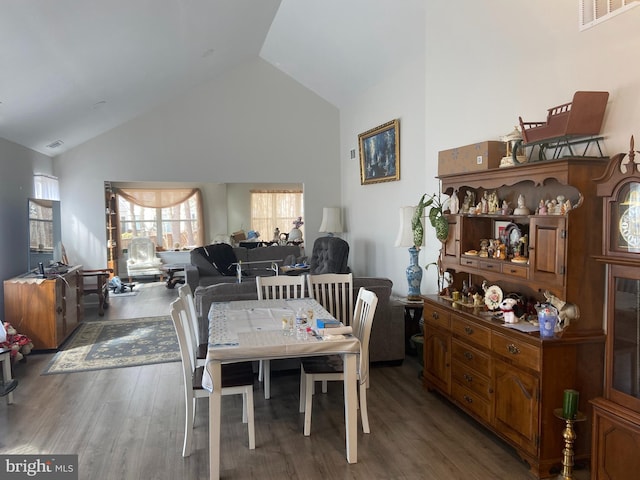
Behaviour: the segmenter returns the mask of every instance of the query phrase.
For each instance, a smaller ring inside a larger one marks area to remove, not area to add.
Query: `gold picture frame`
[[[400,155],[399,120],[395,119],[358,135],[359,143],[361,184],[363,185],[391,181],[396,181],[400,179]]]

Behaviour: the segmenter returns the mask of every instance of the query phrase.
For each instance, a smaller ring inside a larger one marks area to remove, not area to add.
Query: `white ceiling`
[[[375,84],[421,52],[424,47],[424,0],[157,0],[0,0],[0,137],[4,138],[50,156],[55,156],[123,123],[176,96],[212,79],[241,62],[260,56],[336,106],[344,106],[359,92]],[[54,149],[46,146],[60,139],[63,145]]]

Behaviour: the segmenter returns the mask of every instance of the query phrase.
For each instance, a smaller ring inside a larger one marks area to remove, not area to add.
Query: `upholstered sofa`
[[[198,286],[207,286],[222,283],[237,283],[236,267],[228,268],[228,263],[235,261],[242,262],[243,282],[248,282],[255,290],[255,275],[274,275],[270,261],[277,261],[278,266],[294,264],[305,260],[302,256],[302,252],[299,246],[289,245],[284,246],[280,245],[253,248],[239,247],[228,248],[234,257],[228,260],[224,268],[216,265],[211,252],[221,245],[206,245],[208,246],[194,248],[190,253],[190,264],[185,266],[185,273],[186,281],[194,292]],[[250,262],[262,262],[256,264]]]
[[[353,277],[354,300],[360,287],[364,287],[374,292],[378,297],[378,303],[373,323],[370,341],[370,362],[375,363],[382,362],[396,364],[402,363],[405,355],[405,346],[404,307],[391,299],[392,281],[386,278],[374,277]],[[207,316],[212,302],[222,302],[238,300],[250,300],[257,299],[257,291],[255,281],[251,280],[240,283],[223,283],[197,288],[194,293],[196,306],[200,320],[200,332],[204,339],[208,336],[208,325]]]

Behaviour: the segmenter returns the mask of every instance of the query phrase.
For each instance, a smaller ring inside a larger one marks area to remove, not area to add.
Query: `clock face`
[[[635,250],[640,248],[640,205],[632,205],[623,211],[618,224],[618,228],[623,241],[621,247]]]

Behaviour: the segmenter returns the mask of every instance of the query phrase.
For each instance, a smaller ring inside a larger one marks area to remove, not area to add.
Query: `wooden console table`
[[[33,273],[26,274],[4,281],[5,320],[13,325],[16,330],[32,339],[35,350],[57,349],[82,321],[83,312],[82,301],[82,266],[72,266],[65,273],[47,276],[43,278]]]

